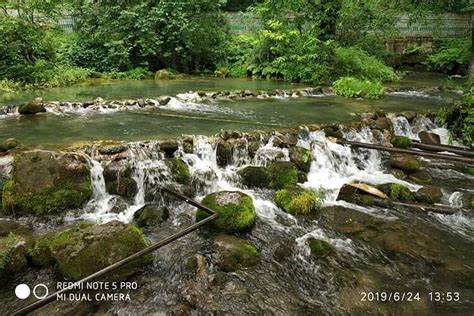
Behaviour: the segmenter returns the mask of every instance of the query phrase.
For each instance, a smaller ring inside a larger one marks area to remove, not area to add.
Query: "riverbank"
[[[374,204],[341,198],[340,189],[346,183],[363,182],[377,187],[396,200],[412,197],[418,202],[427,196],[442,204],[460,208],[469,208],[469,197],[474,186],[474,177],[452,162],[410,158],[396,162],[385,153],[362,149],[354,150],[331,141],[331,137],[343,137],[349,140],[390,145],[394,134],[417,138],[421,131],[436,132],[445,143],[448,135],[428,117],[411,112],[390,116],[379,112],[363,115],[361,121],[350,124],[309,125],[270,132],[248,133],[226,130],[213,137],[193,136],[145,142],[103,142],[60,151],[11,151],[12,155],[2,157],[2,173],[7,185],[3,192],[3,220],[13,221],[17,227],[10,230],[23,239],[24,231],[32,231],[32,244],[36,246],[43,236],[53,233],[56,238],[81,240],[86,236],[99,240],[104,232],[112,237],[101,246],[101,253],[118,252],[113,236],[128,229],[114,220],[140,225],[147,242],[154,242],[195,221],[195,210],[175,200],[162,198],[157,189],[160,185],[171,186],[199,200],[214,192],[239,191],[250,197],[252,218],[237,234],[217,225],[217,231],[205,229],[167,247],[154,255],[155,266],[144,263],[126,272],[146,271],[129,279],[139,284],[139,290],[130,293],[131,302],[55,302],[44,309],[49,312],[71,308],[103,312],[118,310],[125,312],[140,307],[143,312],[177,312],[191,309],[206,312],[245,310],[249,312],[276,310],[287,313],[301,309],[314,312],[335,311],[355,311],[368,306],[357,298],[361,291],[419,291],[423,299],[402,305],[406,312],[440,313],[453,308],[462,311],[470,310],[472,269],[468,264],[472,259],[473,224],[471,215],[462,212],[452,215],[414,212],[402,207],[381,207]],[[52,287],[56,279],[81,277],[75,265],[81,256],[71,257],[60,242],[45,243],[52,255],[43,266],[32,264],[27,242],[23,254],[25,262],[7,284],[41,282]],[[85,199],[69,201],[68,196],[51,193],[50,206],[25,203],[19,198],[28,191],[30,200],[44,188],[81,192]],[[426,303],[428,292],[438,288],[459,288],[461,302],[444,305]],[[238,265],[229,261],[227,249],[238,249],[242,243],[249,244],[253,254]],[[7,285],[0,292],[4,304],[0,309],[13,310],[20,305]],[[377,304],[375,308],[382,313],[394,312],[401,304]],[[86,220],[110,224],[87,224],[71,232],[68,227]],[[296,207],[284,199],[287,194],[301,196]],[[157,203],[145,212],[135,213],[144,203]],[[434,188],[435,194],[423,194],[425,187]],[[84,251],[92,249],[89,243],[81,243]],[[103,261],[87,260],[93,267]],[[322,305],[310,297],[323,297]],[[405,194],[399,196],[392,192],[395,188]],[[163,291],[173,293],[171,297],[162,296]],[[222,292],[232,287],[231,296]],[[29,177],[19,177],[20,172],[27,173]],[[295,286],[306,291],[292,291]],[[387,188],[379,185],[393,183]],[[31,279],[32,274],[43,276]]]

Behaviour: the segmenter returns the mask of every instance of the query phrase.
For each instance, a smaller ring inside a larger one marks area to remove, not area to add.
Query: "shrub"
[[[363,50],[353,47],[338,47],[335,51],[335,71],[342,76],[354,76],[363,79],[378,81],[395,81],[399,80],[399,76],[394,71],[391,67],[387,66],[376,58],[368,54]]]
[[[343,77],[333,83],[333,87],[336,94],[346,97],[360,97],[372,99],[377,99],[385,94],[385,89],[380,82],[374,82],[367,80],[360,80],[356,78],[352,77]]]
[[[470,60],[470,49],[471,41],[466,38],[458,38],[456,39],[451,39],[442,41],[439,48],[435,49],[434,53],[428,56],[427,63],[429,70],[443,72],[453,74],[458,73],[462,73],[466,71]]]

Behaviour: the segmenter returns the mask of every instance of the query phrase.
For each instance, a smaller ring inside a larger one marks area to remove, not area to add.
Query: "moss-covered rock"
[[[222,139],[218,139],[216,143],[216,161],[219,167],[224,167],[232,163],[232,147],[229,141],[226,141]]]
[[[153,205],[147,205],[134,213],[133,218],[137,226],[142,227],[149,226],[153,226],[158,224],[164,221],[169,218],[169,209],[163,206]]]
[[[27,260],[26,258],[28,246],[29,243],[26,237],[10,233],[8,236],[0,238],[0,278],[8,277],[10,274],[15,273],[24,269],[27,267]]]
[[[425,144],[436,145],[437,145],[441,144],[441,140],[439,135],[438,134],[426,131],[420,131],[418,135],[420,139],[421,142]]]
[[[136,182],[132,176],[132,170],[128,164],[123,160],[119,160],[108,163],[104,168],[104,177],[106,184],[107,192],[114,195],[118,195],[124,198],[129,200],[133,199],[136,194],[138,190],[138,186]]]
[[[46,151],[33,151],[17,154],[13,160],[11,178],[4,183],[2,200],[3,204],[3,212],[9,214],[25,214],[42,215],[57,214],[69,209],[78,208],[84,205],[90,198],[92,194],[92,188],[89,168],[84,158],[77,156]]]
[[[219,213],[219,218],[211,222],[211,226],[217,229],[231,233],[243,231],[249,229],[254,223],[256,216],[256,211],[251,197],[241,192],[235,191],[220,191],[208,195],[202,200],[202,204]],[[196,220],[199,221],[209,216],[205,211],[198,210],[196,214]]]
[[[394,147],[403,148],[407,148],[411,147],[413,143],[411,139],[405,136],[394,136],[391,140],[391,142]]]
[[[392,133],[393,133],[393,124],[391,120],[389,118],[385,117],[379,117],[372,123],[372,127],[375,128],[382,130],[386,130]]]
[[[418,202],[432,204],[440,202],[442,197],[442,192],[440,188],[435,186],[426,186],[421,188],[415,193],[415,197]]]
[[[403,202],[408,201],[414,201],[414,196],[413,192],[410,191],[410,189],[400,184],[392,183],[388,183],[378,186],[378,188],[386,194],[390,199]]]
[[[312,160],[312,154],[310,150],[300,147],[292,147],[289,149],[289,153],[290,161],[294,163],[298,169],[306,173],[310,171],[310,168]]]
[[[185,162],[181,159],[171,158],[169,158],[164,160],[166,165],[167,165],[176,181],[181,184],[189,184],[191,180],[191,176],[189,170],[189,169]]]
[[[260,166],[248,166],[237,172],[240,176],[243,184],[249,187],[257,187],[264,188],[269,187],[271,179],[268,171],[266,167]]]
[[[336,251],[333,245],[328,242],[324,240],[312,238],[308,238],[307,242],[311,250],[311,254],[317,257],[325,257],[332,254],[336,252]]]
[[[275,161],[268,166],[268,172],[271,178],[270,187],[277,189],[280,189],[289,186],[296,185],[298,181],[298,171],[295,165],[291,162]]]
[[[142,233],[136,226],[122,223],[117,221],[113,221],[100,225],[95,225],[81,224],[55,234],[44,239],[42,247],[50,251],[52,257],[57,263],[60,273],[66,278],[70,280],[79,280],[103,268],[145,248],[147,244]],[[111,277],[116,278],[124,278],[133,274],[152,261],[151,255],[144,255],[113,272]]]
[[[258,251],[254,245],[243,239],[234,236],[224,235],[219,235],[214,240],[214,245],[217,249],[220,256],[218,263],[220,269],[227,272],[233,272],[245,267],[250,267],[256,265],[259,261],[260,256]]]
[[[275,193],[274,200],[277,206],[284,210],[284,211],[294,215],[308,215],[318,210],[322,203],[324,199],[324,192],[322,189],[317,192],[299,187],[295,186],[293,187],[289,187],[280,190]]]
[[[26,236],[31,235],[31,228],[15,221],[11,220],[0,220],[0,237],[5,237],[9,235],[10,233],[14,233],[16,235],[21,235]]]
[[[10,139],[6,139],[4,142],[0,143],[0,152],[6,152],[12,149],[17,148],[20,144],[17,140],[13,138],[8,138]]]
[[[408,172],[411,172],[419,170],[422,166],[420,162],[417,160],[415,156],[408,154],[393,153],[390,158],[390,163],[391,167],[397,168]]]
[[[428,184],[432,183],[433,180],[431,175],[425,170],[418,170],[408,175],[408,179],[409,179],[419,184]]]
[[[468,209],[474,209],[474,194],[470,193],[469,193],[465,195],[464,199],[464,203]]]
[[[397,178],[403,180],[407,178],[407,174],[402,170],[394,168],[391,168],[389,172]]]
[[[43,104],[41,103],[36,102],[32,102],[30,103],[24,104],[19,106],[18,109],[18,113],[22,115],[33,115],[39,113],[46,112],[46,110]]]

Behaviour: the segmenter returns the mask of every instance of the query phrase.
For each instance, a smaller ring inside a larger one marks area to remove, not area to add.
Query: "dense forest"
[[[335,92],[342,96],[377,98],[384,94],[383,82],[398,81],[402,73],[394,70],[393,55],[385,47],[386,40],[397,36],[396,21],[401,14],[408,15],[412,21],[422,21],[431,14],[455,13],[470,15],[474,6],[469,0],[403,1],[360,0],[317,1],[295,0],[226,1],[202,0],[104,0],[100,1],[74,0],[64,1],[8,0],[1,3],[0,12],[0,90],[7,91],[36,87],[64,86],[92,77],[141,79],[153,75],[169,78],[189,74],[276,79],[322,85],[332,85]],[[421,47],[411,47],[404,52],[405,56],[422,55],[421,65],[428,70],[454,75],[469,75],[473,68],[472,30],[463,36],[437,39],[431,51],[425,53]],[[245,11],[259,21],[262,27],[246,33],[230,32],[228,13]],[[73,32],[66,32],[58,26],[58,19],[66,13],[74,19]]]

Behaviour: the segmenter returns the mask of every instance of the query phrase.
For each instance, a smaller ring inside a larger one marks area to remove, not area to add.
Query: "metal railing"
[[[176,197],[183,201],[204,211],[210,215],[210,216],[176,233],[152,245],[121,260],[98,271],[74,283],[70,286],[54,293],[38,301],[24,307],[14,312],[13,315],[25,315],[42,307],[57,299],[58,296],[69,292],[75,289],[81,289],[80,284],[92,281],[126,264],[139,257],[152,252],[172,242],[177,240],[216,219],[220,216],[218,213],[194,200],[176,191],[161,186],[160,190]]]

